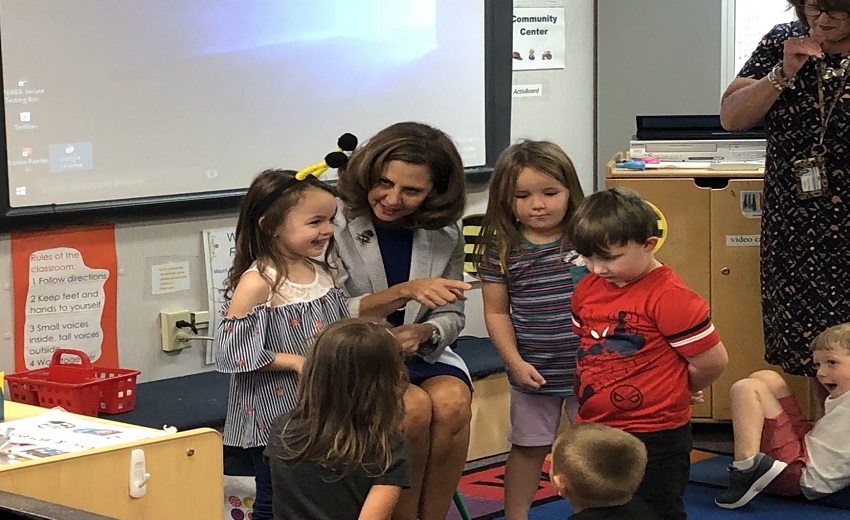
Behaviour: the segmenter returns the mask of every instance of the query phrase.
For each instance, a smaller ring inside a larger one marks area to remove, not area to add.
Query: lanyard
[[[844,73],[841,84],[837,89],[828,110],[826,109],[824,99],[824,87],[822,78],[826,69],[824,62],[820,61],[818,64],[817,78],[818,90],[818,100],[821,123],[819,140],[817,144],[812,146],[812,155],[823,157],[826,153],[826,148],[823,143],[825,138],[826,128],[835,108],[837,105],[846,86],[848,78],[850,74]]]

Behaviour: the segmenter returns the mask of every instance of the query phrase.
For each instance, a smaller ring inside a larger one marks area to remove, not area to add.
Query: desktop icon
[[[23,122],[30,122],[31,120],[31,113],[29,112],[21,112],[20,115],[20,121]]]

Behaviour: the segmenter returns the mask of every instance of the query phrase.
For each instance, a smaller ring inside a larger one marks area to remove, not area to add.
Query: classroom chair
[[[462,232],[465,242],[464,253],[465,251],[464,266],[464,271],[471,276],[477,277],[477,265],[482,255],[475,250],[484,242],[481,234],[484,214],[472,214],[463,217],[461,221],[462,225]]]

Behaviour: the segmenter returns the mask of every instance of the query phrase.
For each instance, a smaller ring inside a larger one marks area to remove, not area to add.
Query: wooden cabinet
[[[759,254],[761,171],[735,172],[685,168],[657,169],[642,171],[616,169],[612,159],[607,168],[606,187],[621,186],[635,190],[659,208],[668,221],[668,236],[656,257],[671,266],[688,286],[710,303],[713,321],[729,355],[729,366],[706,394],[706,402],[693,408],[694,419],[713,420],[731,420],[730,385],[757,370],[766,369],[781,370],[763,361],[764,347],[760,299]],[[807,378],[784,375],[805,412],[811,409]]]

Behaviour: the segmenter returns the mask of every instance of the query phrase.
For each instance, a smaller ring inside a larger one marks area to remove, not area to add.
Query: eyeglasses
[[[807,4],[803,6],[803,13],[808,17],[817,18],[823,13],[829,18],[833,20],[840,21],[846,20],[850,17],[850,13],[842,11],[828,10],[824,10],[812,5]]]

